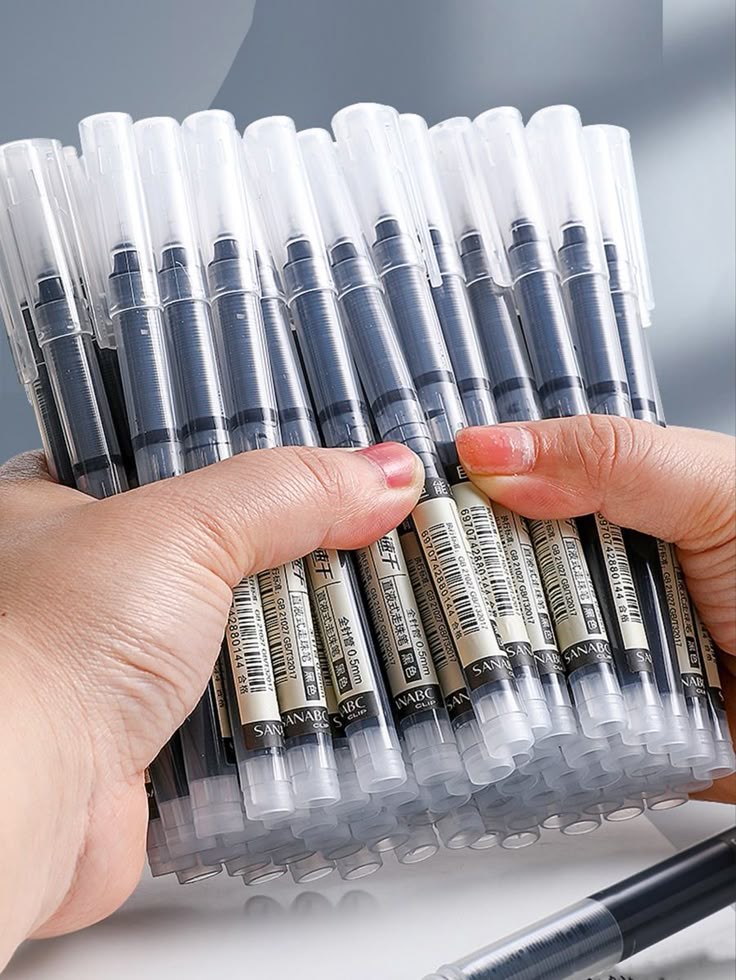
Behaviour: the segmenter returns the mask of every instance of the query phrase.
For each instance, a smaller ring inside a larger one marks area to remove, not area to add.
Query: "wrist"
[[[0,839],[7,841],[4,857],[4,870],[0,880],[0,918],[6,923],[0,942],[0,971],[17,944],[39,929],[63,902],[73,883],[76,865],[84,847],[86,818],[93,780],[94,761],[83,720],[74,709],[74,701],[51,674],[52,658],[44,658],[5,632],[0,632],[0,705],[0,796],[11,803],[0,809]]]

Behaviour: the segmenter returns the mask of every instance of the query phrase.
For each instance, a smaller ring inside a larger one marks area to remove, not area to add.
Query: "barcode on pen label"
[[[439,599],[422,553],[417,535],[411,526],[404,525],[400,530],[400,540],[405,559],[442,694],[451,722],[455,724],[473,710],[459,661],[444,617]]]
[[[348,556],[343,553],[319,548],[306,557],[305,562],[314,600],[316,622],[327,657],[333,685],[342,717],[345,725],[379,716],[381,712],[370,650],[366,645],[363,628],[353,591],[353,583],[348,570]]]
[[[306,573],[303,561],[299,559],[260,573],[258,579],[278,701],[286,738],[294,738],[329,732],[329,723],[317,655],[315,634],[309,602]]]
[[[456,501],[461,522],[470,550],[471,558],[489,608],[496,625],[501,643],[514,666],[536,667],[530,642],[494,515],[489,500],[471,482],[465,481],[452,483],[452,494]]]
[[[603,629],[601,614],[577,528],[573,521],[536,521],[529,521],[530,534],[562,657],[569,673],[588,665],[613,662],[610,644]]]
[[[522,616],[524,620],[534,656],[540,674],[564,674],[564,665],[558,648],[536,559],[525,519],[493,501],[492,506],[511,576],[519,601]]]
[[[718,665],[718,658],[715,644],[699,615],[697,609],[693,608],[693,617],[699,643],[703,668],[706,681],[714,707],[719,710],[725,710],[725,703]]]
[[[233,600],[228,619],[226,634],[238,710],[246,746],[249,750],[282,746],[283,733],[257,580],[252,576],[241,581],[233,591]]]
[[[635,672],[653,672],[653,663],[646,634],[643,624],[639,602],[621,529],[616,525],[611,523],[600,514],[595,514],[595,523],[599,545],[609,585],[617,622],[621,633],[628,667]]]
[[[701,668],[689,599],[680,567],[674,550],[674,546],[658,540],[657,545],[673,639],[684,693],[691,697],[706,697],[705,684]]]
[[[227,705],[222,673],[222,666],[219,656],[213,668],[212,681],[216,707],[221,734],[223,738],[232,738],[232,732],[227,711]]]
[[[397,532],[393,531],[370,546],[357,552],[356,556],[363,589],[396,712],[400,721],[421,711],[442,707],[441,695],[428,644]]]
[[[511,666],[505,651],[501,648],[476,575],[454,502],[453,497],[422,498],[411,514],[422,550],[442,605],[443,611],[469,687],[473,689],[495,681],[513,679]]]

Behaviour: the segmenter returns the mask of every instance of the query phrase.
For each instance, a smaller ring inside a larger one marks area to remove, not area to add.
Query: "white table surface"
[[[75,935],[23,945],[9,966],[2,980],[192,980],[229,976],[244,980],[297,977],[301,980],[419,980],[433,969],[674,853],[670,837],[681,847],[728,827],[734,820],[730,808],[693,803],[657,818],[657,827],[644,816],[629,823],[605,826],[592,835],[574,839],[552,834],[525,851],[446,852],[419,866],[404,868],[388,857],[385,868],[371,879],[350,885],[333,876],[305,889],[282,880],[255,891],[224,875],[185,888],[168,878],[153,880],[147,875],[126,905],[103,923]],[[736,934],[731,908],[643,953],[612,973],[611,980],[731,980],[736,977]]]

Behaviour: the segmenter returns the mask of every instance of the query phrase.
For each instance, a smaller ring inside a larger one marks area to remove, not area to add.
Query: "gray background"
[[[95,1],[4,0],[0,42],[0,141],[43,134],[74,142],[78,118],[95,111],[126,110],[136,117],[155,114],[183,115],[211,105],[232,110],[241,126],[264,114],[291,114],[299,126],[326,125],[337,108],[357,100],[383,101],[425,115],[430,123],[452,114],[475,114],[491,105],[516,104],[526,116],[545,103],[568,102],[578,106],[586,122],[609,122],[627,126],[632,132],[657,303],[653,341],[669,421],[734,432],[734,236],[734,5],[728,0],[531,0],[261,0],[128,0],[123,4]],[[33,418],[15,378],[5,346],[0,356],[0,460],[39,443]]]

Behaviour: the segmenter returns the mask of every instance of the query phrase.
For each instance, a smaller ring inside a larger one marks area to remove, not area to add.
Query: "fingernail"
[[[457,446],[463,465],[471,472],[481,475],[511,475],[529,472],[533,469],[536,456],[535,442],[531,432],[523,427],[505,424],[485,427],[472,427],[460,430],[457,435]]]
[[[357,454],[369,460],[382,471],[387,487],[391,489],[399,489],[409,487],[417,481],[420,464],[418,458],[409,450],[399,443],[389,442],[379,444],[363,449],[358,450]]]

